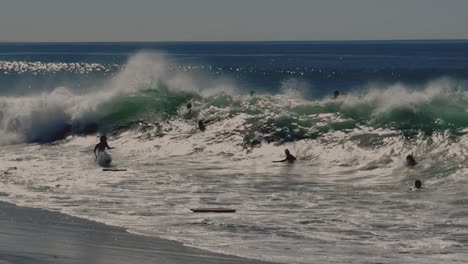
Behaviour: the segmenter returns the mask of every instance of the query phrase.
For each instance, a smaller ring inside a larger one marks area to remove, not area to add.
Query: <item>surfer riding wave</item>
[[[109,149],[113,149],[113,147],[110,147],[107,142],[107,136],[104,135],[100,137],[100,142],[95,146],[94,150],[94,154],[97,159],[98,154],[102,152],[105,152],[106,148]]]

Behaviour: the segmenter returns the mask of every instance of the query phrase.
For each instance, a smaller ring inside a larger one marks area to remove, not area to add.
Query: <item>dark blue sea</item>
[[[381,82],[390,83],[401,82],[418,85],[441,77],[466,78],[468,63],[468,41],[353,41],[349,42],[178,42],[156,43],[0,43],[0,61],[24,61],[48,63],[95,63],[107,65],[117,64],[124,65],[130,57],[141,51],[167,53],[179,64],[197,66],[205,66],[203,73],[217,77],[221,76],[231,78],[250,88],[265,91],[278,91],[284,81],[292,78],[306,82],[315,87],[308,92],[315,96],[324,96],[331,91],[356,89],[371,82]],[[2,76],[13,85],[25,82],[12,75]],[[29,80],[28,85],[50,81],[50,76]],[[79,75],[74,78],[82,79]],[[9,89],[2,86],[2,90]],[[55,77],[53,81],[61,77]]]

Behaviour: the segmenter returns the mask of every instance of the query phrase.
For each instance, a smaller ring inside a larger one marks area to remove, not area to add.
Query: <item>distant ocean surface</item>
[[[260,42],[86,43],[0,43],[0,156],[3,175],[0,179],[0,199],[14,204],[48,209],[127,228],[131,232],[176,240],[195,247],[251,258],[288,263],[464,263],[468,257],[468,187],[468,41]],[[92,151],[101,134],[108,135],[114,167],[128,169],[124,172],[104,172],[95,161]],[[197,214],[190,211],[192,207],[226,207],[238,209],[235,214]],[[282,158],[286,148],[299,159],[295,164],[271,163]],[[418,163],[415,167],[405,167],[404,159],[412,152]],[[417,178],[423,182],[423,190],[408,190]],[[200,131],[196,125],[200,119],[206,124],[206,131]],[[333,99],[334,90],[341,94]]]

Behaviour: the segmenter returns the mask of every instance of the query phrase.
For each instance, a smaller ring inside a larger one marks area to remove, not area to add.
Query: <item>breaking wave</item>
[[[229,80],[206,78],[175,70],[172,62],[165,55],[150,53],[139,53],[131,58],[128,63],[106,81],[82,91],[63,86],[39,94],[0,97],[0,129],[2,135],[0,143],[5,144],[21,142],[51,142],[73,134],[112,133],[128,129],[156,130],[160,135],[177,120],[196,127],[197,120],[202,120],[209,125],[216,122],[224,122],[236,116],[242,116],[243,123],[237,128],[227,127],[224,133],[228,134],[235,130],[241,130],[244,136],[244,144],[253,145],[262,142],[286,142],[319,137],[334,131],[350,131],[356,129],[389,129],[397,133],[409,136],[421,133],[427,134],[448,132],[453,135],[463,134],[468,125],[467,110],[468,100],[467,85],[465,81],[443,78],[415,86],[402,83],[386,84],[369,84],[365,87],[360,87],[336,99],[328,98],[303,98],[305,84],[291,79],[284,81],[279,93],[273,94],[266,93],[249,96],[247,90]],[[105,66],[78,65],[73,68],[98,69]],[[19,68],[33,67],[27,63]],[[119,68],[113,64],[112,71]],[[193,108],[186,109],[189,102]]]

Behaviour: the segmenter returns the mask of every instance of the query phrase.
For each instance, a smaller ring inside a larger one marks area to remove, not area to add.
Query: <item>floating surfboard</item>
[[[236,212],[236,209],[228,208],[224,208],[218,207],[220,208],[190,208],[191,211],[197,213],[232,213]]]
[[[104,171],[127,171],[127,169],[123,169],[113,168],[105,168],[101,170]]]

